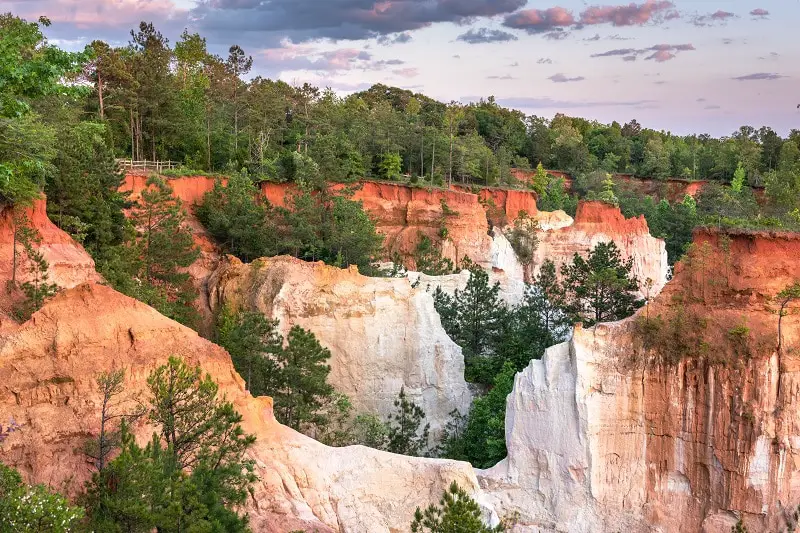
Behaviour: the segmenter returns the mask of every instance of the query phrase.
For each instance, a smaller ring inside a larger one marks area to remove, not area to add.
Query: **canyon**
[[[243,428],[258,437],[251,452],[260,478],[246,507],[255,531],[406,532],[415,508],[437,501],[442,490],[454,479],[480,503],[488,523],[503,518],[517,532],[678,531],[728,532],[740,517],[752,532],[777,531],[800,501],[800,392],[800,315],[794,310],[782,317],[783,335],[778,348],[776,294],[800,278],[800,237],[790,234],[698,231],[693,250],[668,283],[663,241],[650,237],[644,219],[624,219],[616,208],[594,202],[581,204],[574,220],[558,214],[550,227],[540,229],[536,265],[548,258],[560,264],[607,238],[616,242],[640,279],[653,279],[649,305],[628,319],[587,329],[577,327],[570,341],[551,348],[516,377],[505,415],[508,457],[490,469],[476,471],[464,462],[399,456],[359,446],[332,449],[275,422],[269,398],[252,398],[224,350],[144,305],[102,285],[86,252],[48,221],[41,201],[29,216],[42,235],[42,247],[60,267],[51,271],[63,290],[23,325],[5,319],[0,332],[0,412],[21,424],[0,449],[0,460],[19,469],[28,481],[46,483],[74,496],[92,472],[79,446],[97,431],[100,395],[95,380],[97,372],[124,367],[130,396],[145,393],[147,373],[174,354],[201,365],[244,416]],[[332,375],[364,409],[381,411],[404,385],[441,421],[447,408],[467,409],[472,395],[463,379],[463,359],[459,348],[445,335],[425,285],[439,283],[457,288],[465,275],[453,274],[448,281],[422,278],[366,278],[357,272],[288,258],[266,258],[247,265],[209,249],[213,261],[203,271],[209,309],[227,305],[259,311],[280,320],[282,331],[295,323],[311,329],[333,353]],[[407,251],[418,231],[438,229],[446,205],[460,215],[446,218],[454,254],[472,254],[497,275],[530,276],[513,258],[498,229],[525,210],[532,218],[544,217],[526,197],[513,200],[496,192],[420,191],[364,184],[362,201],[393,248]],[[191,206],[214,182],[199,176],[193,183],[171,180],[176,194]],[[138,439],[146,442],[153,429],[142,423],[134,427]],[[9,221],[0,227],[7,258]],[[10,265],[5,261],[0,271],[8,279]]]

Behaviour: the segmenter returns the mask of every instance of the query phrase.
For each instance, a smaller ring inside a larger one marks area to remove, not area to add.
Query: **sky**
[[[549,118],[558,112],[605,122],[637,120],[644,126],[678,134],[701,133],[728,135],[743,125],[769,126],[784,135],[800,125],[800,50],[797,34],[800,21],[800,0],[641,0],[634,2],[491,0],[0,0],[0,12],[8,11],[32,20],[43,14],[53,22],[46,32],[52,43],[74,50],[99,37],[117,46],[126,44],[130,30],[142,20],[153,22],[173,43],[184,29],[206,36],[210,51],[226,57],[229,46],[237,44],[254,57],[254,74],[300,84],[307,82],[346,94],[380,83],[409,89],[445,101],[471,102],[492,95],[502,105]]]

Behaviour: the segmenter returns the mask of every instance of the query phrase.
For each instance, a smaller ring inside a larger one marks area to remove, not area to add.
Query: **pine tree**
[[[389,416],[387,427],[387,451],[405,455],[420,456],[427,447],[430,424],[422,425],[425,418],[425,412],[412,401],[407,399],[403,386],[394,404],[396,412]]]
[[[230,307],[224,306],[217,320],[216,342],[228,351],[236,370],[245,380],[247,389],[254,396],[268,395],[274,393],[266,388],[274,373],[279,371],[275,357],[281,352],[283,341],[277,330],[277,321],[267,320],[261,312],[234,312]]]
[[[444,492],[438,506],[432,505],[423,511],[417,507],[414,519],[411,524],[411,533],[498,533],[505,530],[501,524],[493,528],[485,525],[479,505],[468,495],[466,491],[453,481],[448,490]]]
[[[309,425],[320,425],[326,423],[322,408],[328,398],[334,394],[334,388],[326,382],[331,369],[326,363],[331,357],[330,351],[320,345],[314,334],[298,326],[293,326],[288,334],[286,346],[275,355],[276,369],[265,384],[265,389],[273,396],[275,417],[282,423],[296,430],[300,430]]]
[[[638,289],[638,282],[632,274],[633,260],[623,261],[619,250],[613,241],[606,243],[599,243],[591,250],[587,260],[576,253],[573,258],[573,262],[562,266],[562,287],[565,298],[565,308],[573,320],[581,320],[587,327],[602,322],[618,320],[631,315],[641,304],[635,293]]]

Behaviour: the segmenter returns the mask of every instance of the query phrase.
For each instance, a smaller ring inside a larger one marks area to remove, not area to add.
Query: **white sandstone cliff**
[[[215,310],[227,304],[237,308],[258,311],[269,317],[279,320],[281,331],[285,333],[295,324],[313,332],[322,345],[331,351],[329,383],[350,398],[357,412],[373,412],[385,417],[395,409],[393,404],[402,386],[410,398],[422,407],[431,426],[432,441],[449,420],[451,411],[467,412],[473,397],[464,379],[464,363],[461,350],[447,335],[434,308],[432,296],[422,288],[413,288],[407,279],[361,277],[355,269],[344,270],[318,263],[309,263],[286,257],[259,260],[247,265],[229,257],[209,279],[209,302]]]

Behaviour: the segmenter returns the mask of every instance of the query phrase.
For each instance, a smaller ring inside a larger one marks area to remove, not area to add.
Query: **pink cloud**
[[[581,15],[580,23],[590,25],[609,23],[615,26],[621,26],[642,25],[646,23],[663,12],[673,8],[674,4],[670,1],[664,0],[648,0],[643,4],[630,3],[629,5],[615,6],[596,6],[587,8]]]
[[[562,27],[568,27],[574,25],[576,21],[571,12],[562,7],[553,7],[545,10],[533,9],[523,10],[508,16],[505,20],[504,25],[512,28],[523,29],[532,33],[542,32]]]
[[[751,11],[750,15],[757,18],[765,18],[769,16],[769,11],[765,9],[761,8],[758,8]]]
[[[19,2],[17,11],[20,16],[28,18],[35,18],[41,15],[47,16],[53,23],[71,24],[80,29],[88,29],[102,26],[127,27],[134,26],[143,20],[161,21],[184,16],[186,11],[178,7],[170,0],[53,0],[46,2]]]

